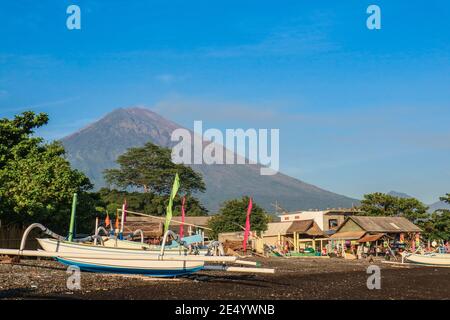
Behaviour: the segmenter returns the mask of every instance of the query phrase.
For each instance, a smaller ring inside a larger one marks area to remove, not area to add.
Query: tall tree
[[[80,195],[80,200],[89,197],[86,193],[92,186],[87,177],[80,172],[71,168],[69,163],[64,157],[64,149],[59,143],[45,144],[42,138],[32,137],[33,130],[47,123],[48,117],[44,114],[37,115],[32,112],[26,112],[10,120],[5,118],[0,120],[0,218],[4,224],[27,224],[33,222],[41,222],[58,231],[63,231],[69,221],[72,194],[77,191]],[[80,208],[85,208],[86,212],[80,212],[80,218],[84,214],[90,214],[91,209],[82,205]]]
[[[11,120],[7,118],[0,119],[0,169],[4,167],[9,160],[26,155],[32,148],[38,148],[43,141],[43,139],[39,137],[31,137],[35,129],[45,125],[48,123],[48,117],[45,113],[36,114],[30,111],[26,111],[19,115],[17,115]],[[41,146],[41,150],[46,147]]]
[[[124,154],[120,156],[117,161],[120,167],[119,169],[108,169],[104,171],[105,180],[111,185],[124,189],[131,187],[142,189],[145,192],[152,192],[159,195],[166,195],[170,193],[174,176],[178,172],[181,181],[180,192],[190,194],[198,191],[202,192],[206,189],[202,176],[189,167],[182,164],[176,164],[171,161],[171,149],[160,147],[151,143],[147,143],[144,147],[136,148],[131,148]]]
[[[442,209],[437,210],[431,214],[430,218],[420,223],[419,224],[423,231],[425,238],[437,240],[437,239],[446,240],[446,241],[450,240],[450,210]]]
[[[414,198],[401,198],[382,193],[373,193],[364,195],[364,198],[361,202],[360,210],[363,211],[363,215],[380,216],[402,216],[413,222],[417,222],[428,217],[427,212],[428,207],[418,200]]]
[[[249,197],[246,196],[242,198],[226,201],[221,207],[218,214],[213,217],[209,222],[209,227],[213,230],[210,233],[210,237],[217,239],[219,233],[225,232],[242,231],[246,221],[246,214],[249,201]],[[269,218],[265,210],[253,202],[253,206],[250,218],[251,231],[255,231],[259,234],[263,231],[267,230],[267,225]]]
[[[433,239],[450,240],[450,210],[446,209],[439,209],[434,211],[429,218],[421,223],[421,227],[424,231],[425,238]],[[440,200],[450,204],[450,193],[445,194],[447,195],[440,197]]]

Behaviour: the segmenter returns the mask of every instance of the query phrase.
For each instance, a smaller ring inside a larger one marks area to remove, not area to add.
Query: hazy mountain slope
[[[127,148],[141,146],[149,141],[162,146],[169,147],[173,145],[170,139],[171,132],[180,126],[146,109],[132,108],[130,109],[118,109],[108,114],[104,118],[69,136],[62,139],[67,152],[68,159],[74,167],[86,173],[97,188],[104,186],[104,181],[102,175],[104,169],[116,167],[115,161],[119,155],[125,152]],[[271,211],[274,209],[269,205],[277,200],[287,210],[316,208],[321,209],[331,207],[347,207],[358,204],[356,200],[327,191],[282,174],[277,174],[273,176],[260,176],[259,165],[193,165],[194,169],[202,173],[207,187],[207,192],[198,196],[212,212],[216,211],[221,202],[232,198],[239,197],[245,194],[254,196],[255,201]]]
[[[391,191],[387,193],[387,194],[395,197],[408,199],[409,198],[413,198],[413,197],[405,193],[395,191]]]
[[[443,201],[439,201],[429,205],[428,213],[432,213],[436,210],[441,209],[445,209],[450,210],[450,204],[446,203]]]

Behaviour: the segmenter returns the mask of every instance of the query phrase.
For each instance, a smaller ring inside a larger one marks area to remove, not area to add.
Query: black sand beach
[[[221,272],[200,272],[190,276],[174,279],[156,279],[140,276],[128,276],[105,274],[81,273],[81,291],[69,291],[66,286],[68,275],[64,266],[52,261],[24,260],[14,265],[0,264],[0,299],[170,299],[185,298],[188,291],[190,299],[349,299],[441,299],[448,300],[450,296],[450,268],[416,267],[407,268],[384,264],[379,261],[374,262],[381,268],[381,289],[368,290],[366,283],[369,275],[365,272],[370,264],[365,261],[349,261],[337,259],[272,258],[266,259],[254,259],[261,261],[264,267],[276,268],[276,274],[261,274],[257,275]]]

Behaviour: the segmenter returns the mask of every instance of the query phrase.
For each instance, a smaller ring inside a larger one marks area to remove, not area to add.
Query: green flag
[[[172,216],[172,211],[173,201],[176,195],[180,185],[179,176],[177,172],[175,178],[173,185],[169,201],[169,203],[166,210],[166,218],[164,232],[165,234],[169,228],[170,223]]]

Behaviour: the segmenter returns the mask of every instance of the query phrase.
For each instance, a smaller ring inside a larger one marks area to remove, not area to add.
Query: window
[[[289,220],[289,217],[284,217],[284,220]]]
[[[295,219],[299,219],[301,217],[299,216],[295,216]]]
[[[328,224],[329,229],[333,229],[338,227],[338,220],[336,219],[329,219]]]

